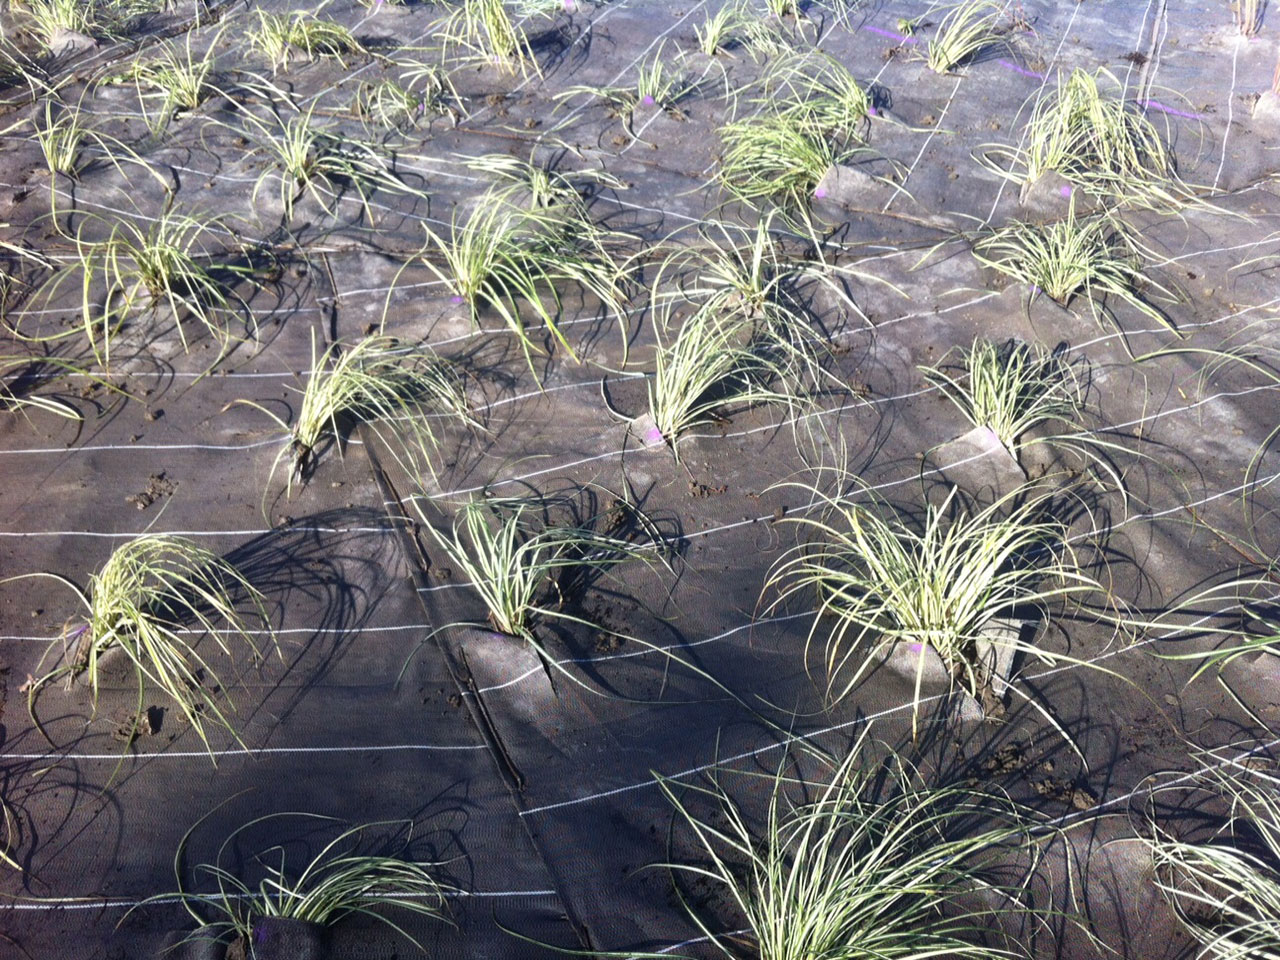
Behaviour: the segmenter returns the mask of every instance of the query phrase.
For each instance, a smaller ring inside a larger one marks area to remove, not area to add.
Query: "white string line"
[[[387,527],[338,527],[316,526],[299,524],[272,528],[225,530],[191,530],[163,531],[164,535],[187,537],[211,536],[216,537],[259,537],[271,534],[284,535],[295,532],[305,533],[344,534],[392,533]],[[63,531],[0,531],[0,537],[18,538],[53,537],[68,537],[72,536],[113,539],[132,539],[139,536],[139,532]]]
[[[950,107],[954,101],[965,75],[956,76],[956,82],[937,120],[930,130],[914,159],[908,167],[905,174],[895,186],[895,189],[880,212],[886,214],[895,198],[906,190],[906,185],[942,124]]]
[[[132,909],[143,905],[154,906],[182,904],[188,901],[178,897],[161,897],[144,900],[80,897],[49,897],[36,902],[22,901],[6,903],[0,898],[0,911],[70,911]],[[558,893],[552,890],[468,891],[447,889],[441,892],[445,897],[461,899],[558,897]],[[241,900],[253,894],[210,892],[205,894],[190,894],[189,898]],[[435,894],[395,894],[396,899],[427,897]]]
[[[1132,49],[1140,52],[1146,30],[1147,20],[1155,0],[1148,0],[1142,14],[1138,26],[1137,33],[1132,44]],[[1138,61],[1131,59],[1127,61],[1122,89],[1127,92],[1129,87],[1129,82]],[[1138,95],[1141,96],[1141,90]]]
[[[1114,425],[1105,425],[1065,435],[1065,439],[1080,438],[1149,423],[1195,409],[1216,400],[1233,398],[1280,388],[1280,384],[1267,383],[1237,391],[1223,391],[1178,407],[1173,407]],[[410,494],[404,499],[410,502],[421,499],[446,499],[518,482],[618,455],[621,451],[606,452],[485,484],[433,494]],[[0,537],[23,538],[50,536],[60,537],[75,536],[116,538],[135,537],[136,533],[107,533],[91,531],[0,531]],[[844,406],[788,419],[782,422],[724,434],[725,440],[775,430],[809,419],[842,412],[850,408]],[[184,536],[254,536],[274,532],[266,529],[249,531],[183,531],[172,534]],[[756,523],[769,517],[760,517],[689,533],[685,536],[690,539]],[[359,533],[376,531],[381,528],[334,528],[297,526],[286,529],[306,532]],[[929,387],[895,396],[866,401],[867,405],[876,405],[910,399],[935,391],[937,387]],[[884,482],[870,488],[874,492],[917,480],[920,474]],[[1259,308],[1251,307],[1237,313],[1200,324],[1205,327]],[[1082,346],[1115,338],[1118,334],[1100,336]],[[437,589],[451,589],[453,584],[420,589],[427,593]],[[961,462],[980,459],[991,454],[982,453]],[[924,475],[942,472],[937,468],[933,468]],[[393,506],[391,502],[383,500],[384,507]],[[710,439],[720,439],[717,434]]]
[[[1081,6],[1078,2],[1072,6],[1072,12],[1067,25],[1059,41],[1047,63],[1043,79],[1033,95],[1014,114],[1015,122],[1021,114],[1023,108],[1029,101],[1039,104],[1053,72],[1050,68],[1060,60],[1062,48],[1071,33]],[[995,215],[1004,191],[1011,181],[1002,176],[993,205],[984,222],[989,225]],[[1028,136],[1027,122],[1021,126],[1016,150],[1021,150]]]
[[[184,635],[198,636],[209,634],[228,636],[239,636],[244,634],[269,637],[296,634],[312,635],[336,632],[333,628],[319,626],[270,629],[264,628],[251,628],[242,630],[233,628],[216,628],[209,630],[190,628],[175,628],[173,632]],[[347,630],[342,632],[355,634],[405,632],[434,629],[434,625],[427,623],[412,624],[363,625],[354,631]],[[23,642],[53,642],[63,638],[63,634],[48,636],[24,635],[0,635],[0,641]]]
[[[1160,7],[1157,21],[1153,28],[1153,49],[1146,75],[1146,88],[1140,92],[1143,99],[1148,101],[1154,86],[1156,76],[1161,65],[1163,54],[1163,48],[1168,35],[1169,24],[1168,19],[1168,0],[1160,0]]]
[[[507,478],[498,479],[488,483],[431,494],[419,493],[410,494],[403,499],[411,502],[422,499],[448,499],[531,479],[561,470],[565,470],[612,456],[620,456],[623,451],[618,449]],[[785,419],[777,423],[724,434],[724,439],[744,437],[755,433],[772,431],[807,420],[841,413],[850,407],[842,406]],[[1207,328],[1264,308],[1280,301],[1280,296],[1264,304],[1248,307],[1208,321],[1182,326],[1184,330]],[[1164,410],[1127,424],[1094,428],[1070,435],[1080,437],[1116,429],[1179,413],[1190,407],[1178,407]],[[892,397],[878,398],[866,401],[864,405],[873,406],[915,398],[937,390],[936,385]],[[906,316],[878,325],[876,331],[912,316],[932,316],[968,307],[996,294],[987,294],[975,301],[970,301],[936,312],[930,311]],[[1121,339],[1125,334],[1114,332],[1099,335],[1072,349],[1076,353],[1095,345]],[[1162,332],[1163,328],[1151,328],[1128,333],[1130,337]],[[708,437],[718,440],[722,435],[717,433]],[[1264,389],[1272,389],[1276,385],[1267,385]],[[1203,401],[1197,401],[1195,406],[1202,405]],[[1244,395],[1252,390],[1239,393]]]
[[[1247,41],[1244,37],[1237,37],[1233,48],[1231,83],[1226,95],[1227,117],[1222,140],[1222,153],[1213,184],[1213,191],[1217,192],[1224,168],[1233,117],[1234,102],[1237,79],[1237,70],[1239,53],[1241,48]]]
[[[391,752],[464,752],[486,750],[487,745],[480,743],[459,745],[415,744],[337,746],[312,745],[293,747],[237,747],[220,749],[181,751],[162,750],[152,753],[139,752],[111,753],[84,753],[52,751],[44,753],[0,753],[0,760],[71,761],[119,761],[123,759],[142,761],[163,759],[222,758],[239,756],[254,757],[272,755],[374,753]]]
[[[954,692],[922,696],[918,702],[911,701],[803,734],[789,735],[780,742],[772,743],[708,763],[697,765],[674,774],[662,774],[663,778],[669,780],[682,780],[700,773],[777,750],[787,748],[796,743],[815,740],[833,733],[853,728],[920,705],[940,702],[952,696]],[[1228,606],[1213,613],[1207,614],[1184,626],[1170,626],[1163,634],[1150,636],[1129,645],[1105,652],[1086,661],[1064,664],[1019,679],[1034,681],[1079,668],[1090,667],[1124,653],[1134,651],[1198,626],[1234,608]],[[519,816],[524,817],[590,802],[655,786],[655,781],[651,779],[567,800],[528,808],[519,812]],[[1140,788],[1120,797],[1114,798],[1099,806],[1111,805],[1130,798],[1140,792]],[[1246,756],[1253,751],[1240,754]]]
[[[282,434],[274,438],[235,445],[223,444],[193,444],[189,443],[175,444],[117,444],[89,445],[77,447],[15,448],[0,449],[0,455],[63,455],[117,451],[161,450],[166,451],[194,450],[217,451],[238,451],[254,449],[272,445],[278,445],[289,438],[289,434]]]
[[[1234,393],[1224,393],[1200,400],[1183,407],[1170,408],[1120,425],[1098,427],[1071,435],[1080,437],[1148,422],[1195,408],[1217,398],[1244,395],[1266,389],[1273,389],[1276,385],[1265,385]],[[605,453],[512,478],[505,478],[488,484],[429,495],[433,499],[447,498],[528,479],[619,454],[619,450]],[[81,536],[119,538],[137,536],[130,533],[106,533],[86,531],[34,531],[24,532],[0,531],[0,537]],[[777,429],[805,418],[827,415],[848,408],[843,407],[811,414],[775,425],[769,425],[731,434],[726,434],[726,438]],[[1211,326],[1265,307],[1280,300],[1279,296],[1272,301],[1238,311],[1198,324],[1187,325],[1187,328]],[[200,536],[261,535],[272,531],[266,530],[250,531],[188,531],[175,535]],[[878,398],[867,403],[874,405],[922,395],[938,388],[930,387],[893,398]],[[328,528],[294,527],[290,529],[312,532],[370,532],[365,528]],[[689,534],[690,538],[700,536],[753,523],[759,520],[748,520]],[[1102,334],[1091,341],[1087,341],[1078,349],[1116,338],[1121,334]],[[888,482],[872,489],[880,489],[910,481],[914,477]],[[424,494],[411,494],[406,499],[410,501],[428,496]],[[1145,331],[1137,331],[1132,335],[1159,332],[1155,327]],[[958,309],[970,305],[965,303],[949,309]],[[384,506],[392,505],[384,501]]]

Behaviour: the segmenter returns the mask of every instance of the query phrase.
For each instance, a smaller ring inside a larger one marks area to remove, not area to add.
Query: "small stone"
[[[59,27],[55,29],[49,40],[48,46],[51,53],[55,56],[71,55],[96,50],[99,44],[93,38],[71,30]]]
[[[1270,90],[1260,95],[1253,108],[1252,115],[1254,120],[1260,123],[1264,123],[1270,126],[1280,126],[1280,94]]]

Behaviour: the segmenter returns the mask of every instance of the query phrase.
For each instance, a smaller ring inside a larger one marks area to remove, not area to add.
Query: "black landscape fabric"
[[[534,65],[515,72],[441,41],[439,23],[455,5],[414,2],[177,3],[141,17],[97,21],[82,50],[50,56],[18,0],[1,13],[8,61],[43,79],[33,86],[8,69],[0,95],[0,215],[6,277],[0,383],[13,399],[55,398],[0,411],[0,578],[0,623],[0,784],[11,864],[0,864],[0,958],[230,957],[215,911],[181,895],[215,892],[214,862],[255,884],[274,863],[304,864],[346,827],[366,823],[361,849],[426,862],[444,890],[442,920],[386,909],[402,933],[366,914],[344,918],[321,940],[284,928],[247,945],[253,956],[409,957],[550,957],[572,951],[709,956],[754,949],[724,891],[666,864],[706,862],[667,794],[714,818],[704,787],[716,782],[758,822],[777,771],[821,777],[818,749],[840,757],[869,725],[876,750],[904,754],[926,775],[1002,790],[1033,812],[1047,841],[1029,886],[1047,919],[1009,911],[1000,921],[1034,957],[1190,958],[1198,949],[1158,887],[1142,836],[1148,817],[1201,770],[1232,768],[1274,785],[1280,659],[1261,654],[1194,678],[1198,661],[1159,658],[1221,641],[1176,630],[1188,621],[1238,623],[1240,605],[1222,593],[1171,616],[1176,603],[1236,574],[1272,580],[1280,547],[1276,304],[1280,120],[1253,106],[1270,87],[1280,34],[1268,16],[1254,39],[1242,38],[1227,3],[1000,3],[1001,40],[947,74],[929,71],[923,52],[947,9],[938,4],[804,4],[780,17],[747,5],[778,48],[701,53],[696,34],[720,3],[623,0],[511,7],[529,30]],[[842,463],[877,497],[908,510],[998,483],[985,454],[958,456],[947,445],[972,427],[921,367],[949,363],[977,338],[1038,344],[1089,371],[1080,442],[1098,441],[1106,471],[1064,450],[1035,453],[1014,472],[1062,488],[1071,539],[1131,620],[1161,624],[1121,628],[1096,608],[1029,617],[1025,628],[1053,658],[1018,657],[1009,692],[982,705],[935,676],[916,691],[916,660],[882,656],[848,695],[832,703],[810,592],[775,605],[769,577],[820,505],[796,484]],[[1077,213],[1061,196],[1028,196],[980,158],[1022,142],[1033,105],[1074,68],[1107,69],[1169,144],[1188,192],[1176,209],[1118,208],[1148,258],[1154,314],[1113,295],[1099,312],[1083,292],[1065,306],[980,264],[969,252],[980,234],[1018,219],[1055,222]],[[837,283],[798,280],[793,293],[828,350],[813,406],[730,405],[670,446],[644,419],[659,338],[642,292],[675,248],[749,243],[763,215],[783,257],[820,254]],[[87,683],[31,685],[75,654],[84,606],[57,574],[82,588],[118,547],[143,533],[179,534],[229,561],[261,593],[267,620],[249,624],[264,654],[202,638],[202,690],[224,708],[236,734],[210,723],[207,746],[170,698],[149,684],[142,699],[122,650],[102,658],[96,704]],[[577,173],[588,210],[635,272],[625,303],[612,305],[568,282],[551,304],[563,342],[523,305],[533,349],[527,355],[494,303],[455,296],[435,244],[490,204],[494,154]],[[723,123],[768,109],[765,80],[783,50],[818,46],[872,92],[862,153],[802,200],[809,219],[735,203],[717,179]],[[477,420],[469,430],[441,416],[427,469],[396,446],[403,431],[346,416],[293,483],[289,430],[315,359],[377,333],[457,361]],[[469,501],[524,498],[530,516],[627,540],[635,556],[605,570],[576,566],[540,588],[534,642],[500,633],[441,540]],[[132,226],[145,235],[176,210],[195,218],[204,257],[231,291],[226,345],[166,299],[129,311],[106,356],[93,354],[83,323],[131,295],[129,283],[77,259]],[[348,160],[366,143],[390,159],[388,181],[339,172],[307,183],[282,176],[268,141],[304,117]],[[359,48],[272,64],[250,37],[267,15],[306,9],[350,28]],[[217,94],[172,111],[130,71],[165,50],[212,59]],[[423,64],[447,65],[445,108],[411,97],[404,115],[374,116],[374,91]],[[48,173],[38,134],[73,108],[90,123],[76,176]],[[685,91],[670,105],[594,97],[581,86],[628,89],[660,61]],[[1233,347],[1252,362],[1213,362]]]

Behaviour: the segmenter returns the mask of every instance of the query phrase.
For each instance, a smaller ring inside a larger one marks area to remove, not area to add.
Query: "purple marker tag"
[[[873,106],[869,106],[867,109],[867,114],[870,116],[878,116],[877,108]]]
[[[651,106],[655,104],[655,99],[653,95],[645,95],[642,99],[642,103],[647,106]]]
[[[908,645],[911,652],[916,653],[922,652],[923,648],[923,644],[919,643],[912,643]]]
[[[450,298],[450,302],[453,304],[460,304],[464,302],[464,297],[457,295]]]
[[[1041,294],[1042,290],[1038,285],[1032,284],[1031,287],[1033,294],[1037,295]]]
[[[1059,188],[1060,195],[1064,198],[1070,198],[1074,189],[1069,185],[1064,185]]]
[[[655,446],[663,443],[664,437],[661,431],[656,427],[651,427],[646,432],[644,436],[644,441],[647,446]]]
[[[814,197],[820,199],[825,198],[827,194],[827,190],[823,187],[820,186],[815,189],[814,193]]]

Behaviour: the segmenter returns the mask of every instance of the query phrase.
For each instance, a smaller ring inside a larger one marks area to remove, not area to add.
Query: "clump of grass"
[[[1065,343],[1053,351],[1012,340],[1000,345],[977,338],[968,349],[960,352],[959,363],[920,367],[928,381],[939,388],[973,426],[989,429],[1014,459],[1030,444],[1043,443],[1071,452],[1105,471],[1123,495],[1123,477],[1107,457],[1109,452],[1126,450],[1121,445],[1077,428],[1085,406],[1086,385],[1076,366],[1064,354]]]
[[[670,276],[675,276],[678,289],[674,296],[722,311],[740,311],[748,316],[804,326],[809,317],[804,289],[815,282],[856,311],[834,275],[841,271],[828,263],[789,255],[778,237],[780,214],[773,212],[761,218],[753,229],[736,228],[719,221],[702,229],[700,242],[682,246],[660,264],[655,279],[655,290]],[[658,302],[671,295],[659,291],[654,297]]]
[[[941,21],[928,45],[926,59],[930,69],[941,74],[948,73],[971,60],[992,45],[1001,41],[1000,21],[1003,15],[1003,8],[994,0],[965,0],[953,7]]]
[[[222,240],[214,229],[222,224],[220,218],[199,214],[182,214],[169,210],[145,225],[126,218],[113,219],[106,241],[85,241],[82,229],[76,240],[79,268],[84,280],[83,327],[96,354],[108,364],[112,332],[140,307],[152,311],[163,306],[172,312],[184,350],[191,347],[183,321],[192,320],[224,350],[235,340],[229,321],[238,299],[228,289],[224,277],[246,272],[243,268],[215,264],[226,257]],[[90,285],[96,278],[107,290],[99,321],[95,324],[89,299]]]
[[[678,453],[679,438],[692,426],[715,420],[726,407],[780,402],[792,413],[811,405],[827,375],[825,337],[813,328],[803,292],[812,284],[822,285],[838,297],[846,296],[827,265],[789,258],[771,236],[776,216],[762,218],[744,241],[721,223],[718,236],[708,232],[705,243],[681,247],[658,266],[652,295],[657,343],[654,377],[648,382],[650,418],[664,440]],[[674,290],[663,289],[668,277],[675,279]],[[685,317],[674,332],[674,318]]]
[[[635,85],[624,87],[620,86],[604,87],[585,85],[572,86],[556,95],[557,100],[585,94],[608,103],[625,118],[629,129],[631,118],[635,111],[642,106],[665,110],[672,110],[680,100],[688,96],[695,87],[681,73],[673,73],[669,68],[661,45],[648,61],[637,66]]]
[[[834,136],[848,140],[859,139],[872,105],[869,93],[839,60],[820,51],[807,51],[776,57],[764,77],[765,100],[773,110],[785,114],[811,117]]]
[[[1066,219],[1047,224],[1017,221],[976,240],[971,251],[980,263],[1032,288],[1033,298],[1042,293],[1066,308],[1078,293],[1087,297],[1096,320],[1111,313],[1101,306],[1102,297],[1111,296],[1125,302],[1169,330],[1177,331],[1167,316],[1148,301],[1148,290],[1173,300],[1173,292],[1150,279],[1142,270],[1140,245],[1123,222],[1109,214],[1077,219],[1073,203]]]
[[[348,349],[334,343],[318,354],[313,334],[311,372],[304,388],[298,414],[292,426],[260,404],[246,400],[234,401],[262,411],[290,434],[290,441],[277,456],[271,469],[272,478],[281,464],[289,460],[288,489],[309,477],[325,443],[340,443],[345,431],[356,423],[368,424],[383,437],[390,430],[409,442],[387,443],[394,454],[402,451],[416,464],[438,449],[440,441],[431,420],[442,416],[464,427],[479,430],[468,399],[465,380],[457,366],[423,345],[405,345],[392,336],[370,336]]]
[[[792,598],[812,593],[818,601],[804,651],[820,643],[827,675],[826,693],[833,702],[845,697],[885,653],[900,642],[919,646],[913,705],[918,716],[926,646],[931,647],[960,686],[976,699],[992,680],[976,649],[983,628],[994,619],[1037,609],[1047,618],[1049,604],[1103,591],[1097,580],[1085,571],[1067,537],[1066,524],[1053,518],[1048,498],[1016,491],[975,512],[960,504],[954,487],[941,504],[929,504],[919,516],[869,497],[864,503],[841,490],[832,493],[811,482],[791,481],[782,487],[798,490],[816,509],[790,520],[814,538],[787,550],[771,569],[765,589],[776,592],[770,611]],[[1016,639],[1015,648],[1038,659],[1053,661],[1053,654]],[[843,486],[851,481],[839,470],[836,480]]]
[[[741,4],[730,2],[724,4],[713,14],[707,16],[703,23],[694,27],[694,32],[699,50],[708,56],[714,56],[721,53],[728,53],[739,41],[737,35],[746,27],[750,16]]]
[[[471,500],[457,512],[448,531],[439,530],[428,518],[418,498],[413,504],[430,536],[449,559],[449,564],[466,579],[484,607],[489,628],[529,643],[549,665],[553,661],[535,632],[540,623],[554,622],[600,628],[572,611],[573,595],[585,580],[604,573],[631,559],[650,564],[661,560],[652,543],[625,535],[636,513],[626,508],[622,520],[609,516],[610,527],[603,532],[596,529],[595,517],[578,522],[554,523],[548,519],[548,504],[529,500],[493,498]]]
[[[84,114],[78,106],[73,107],[59,103],[55,105],[55,98],[49,97],[44,100],[42,121],[33,121],[34,136],[40,147],[47,171],[51,176],[63,175],[76,180],[85,165],[83,150],[87,139],[91,138],[91,131]]]
[[[944,364],[920,367],[928,380],[939,387],[973,425],[990,429],[1010,453],[1017,453],[1020,438],[1035,428],[1058,422],[1074,423],[1083,406],[1083,386],[1073,365],[1059,352],[1012,341],[1000,346],[978,338],[960,357],[960,371],[950,372]]]
[[[804,208],[817,185],[830,167],[847,161],[857,154],[859,148],[845,141],[833,139],[824,127],[812,117],[802,114],[785,113],[759,116],[731,122],[719,130],[725,149],[721,157],[720,178],[726,189],[736,198],[750,204],[762,200],[772,200],[794,207]]]
[[[372,222],[373,214],[368,197],[379,188],[398,193],[411,192],[393,171],[391,159],[377,145],[345,135],[338,131],[318,127],[314,120],[316,107],[314,103],[305,111],[285,119],[277,118],[275,127],[251,117],[258,143],[256,150],[267,155],[275,164],[279,178],[279,199],[286,220],[292,219],[296,203],[308,194],[326,210],[345,186],[354,189],[367,218]],[[254,201],[272,174],[265,170],[255,185],[252,196]]]
[[[1249,38],[1256,36],[1262,25],[1264,13],[1267,5],[1266,0],[1232,0],[1231,5],[1236,26],[1242,36]]]
[[[191,349],[187,326],[193,320],[197,328],[214,339],[223,352],[236,340],[230,320],[242,303],[227,285],[230,278],[250,273],[250,268],[230,263],[216,228],[223,224],[219,217],[180,213],[169,209],[147,223],[121,217],[84,217],[74,239],[76,251],[73,262],[53,275],[41,289],[46,298],[54,299],[69,280],[80,285],[81,313],[79,326],[59,333],[25,337],[16,323],[12,328],[23,339],[45,343],[83,335],[98,365],[109,367],[113,341],[128,319],[139,312],[167,308],[171,313],[184,349]],[[106,226],[106,239],[88,239]],[[94,300],[94,290],[102,291],[102,301]]]
[[[316,16],[312,11],[298,10],[277,14],[257,9],[257,26],[248,32],[250,46],[267,57],[274,70],[284,66],[292,55],[301,55],[310,61],[324,56],[339,58],[347,55],[362,52],[362,46],[348,28],[336,22]]]
[[[222,37],[221,31],[213,37],[207,50],[203,55],[197,56],[192,49],[192,35],[188,34],[182,44],[166,43],[156,58],[134,64],[127,76],[137,85],[145,116],[152,130],[158,132],[174,117],[180,113],[196,110],[206,99],[219,92],[214,81],[215,51]],[[159,95],[160,107],[152,113],[147,110],[148,92]]]
[[[1125,100],[1123,83],[1103,67],[1092,73],[1077,67],[1036,105],[1025,131],[1026,148],[994,146],[985,149],[987,164],[995,172],[1021,185],[1033,184],[1047,173],[1056,173],[1075,187],[1094,195],[1146,206],[1173,206],[1189,195],[1177,177],[1174,160],[1157,128],[1140,106]]]
[[[487,174],[499,183],[517,187],[525,194],[530,209],[563,209],[566,215],[584,219],[588,216],[586,205],[583,195],[584,190],[602,186],[614,189],[626,189],[626,184],[606,171],[589,169],[561,170],[552,165],[525,160],[508,154],[486,154],[464,160],[469,169]]]
[[[439,66],[424,63],[408,71],[398,80],[387,79],[376,83],[364,83],[358,89],[353,105],[356,114],[381,126],[393,129],[412,128],[426,120],[441,116],[452,116],[455,122],[464,115],[461,106],[461,100],[446,71]]]
[[[92,0],[21,0],[20,7],[26,15],[30,31],[47,49],[58,36],[71,31],[86,36],[102,35],[104,24],[101,15],[100,4]]]
[[[694,836],[704,864],[668,864],[675,871],[707,883],[745,919],[745,936],[721,934],[686,900],[684,904],[705,936],[728,957],[741,957],[741,940],[759,960],[859,960],[870,957],[892,960],[946,956],[968,960],[1006,960],[1021,953],[1010,940],[1000,947],[986,945],[1001,936],[998,916],[1031,912],[1018,891],[996,880],[1016,856],[1034,854],[1034,847],[1020,812],[1007,802],[960,787],[931,785],[902,760],[872,758],[864,732],[844,759],[830,765],[828,783],[796,783],[781,771],[774,775],[761,826],[733,800],[719,782],[686,790],[714,804],[715,814],[701,819],[691,808],[688,792],[679,796],[671,782],[661,778],[658,783]],[[805,799],[793,800],[787,793],[794,787]],[[1001,905],[980,905],[984,894]]]
[[[770,14],[779,19],[790,16],[797,18],[801,16],[801,10],[798,0],[765,0],[766,9]]]
[[[862,130],[871,103],[866,92],[839,62],[824,54],[810,52],[780,56],[764,78],[765,95],[755,102],[762,112],[727,123],[719,132],[725,146],[721,159],[720,178],[732,195],[748,203],[768,198],[796,208],[805,206],[819,182],[831,166],[847,162],[865,149],[861,144]]]
[[[793,414],[812,405],[814,373],[820,369],[820,358],[813,340],[804,341],[802,331],[740,309],[723,310],[714,305],[698,308],[671,335],[669,315],[655,323],[656,345],[654,375],[647,383],[650,418],[664,441],[670,445],[679,460],[679,441],[692,427],[719,419],[727,409],[774,403],[782,405]]]
[[[224,655],[233,655],[232,639],[259,659],[263,649],[250,626],[251,619],[261,622],[272,646],[275,642],[262,594],[229,562],[188,539],[167,534],[144,534],[118,547],[84,589],[61,575],[49,573],[26,574],[19,578],[45,577],[72,589],[86,611],[84,622],[51,648],[67,645],[65,662],[35,678],[27,693],[33,718],[36,698],[46,685],[86,675],[96,711],[104,659],[112,650],[120,650],[131,663],[138,690],[138,716],[142,713],[151,688],[167,694],[210,752],[209,725],[222,726],[240,741],[220,701],[228,686],[196,648],[200,636],[207,636]],[[240,612],[247,605],[252,615]]]
[[[575,354],[557,321],[560,309],[560,285],[575,284],[598,298],[605,309],[621,313],[624,272],[607,250],[605,233],[587,217],[580,199],[552,200],[545,206],[521,205],[520,200],[527,198],[522,187],[494,187],[483,194],[471,215],[462,223],[454,212],[451,235],[447,238],[428,227],[424,260],[429,269],[447,285],[454,296],[467,304],[475,320],[485,308],[493,309],[517,337],[532,371],[535,345],[522,317],[522,306],[541,320],[552,337],[576,360]]]
[[[513,19],[503,0],[462,0],[461,4],[455,7],[438,23],[436,37],[448,51],[460,51],[473,60],[499,66],[505,70],[526,76],[540,73],[530,40],[523,27]]]
[[[1229,806],[1223,825],[1202,841],[1180,839],[1153,820],[1150,836],[1142,838],[1150,849],[1156,876],[1155,881],[1175,911],[1184,928],[1202,947],[1197,957],[1210,960],[1268,960],[1280,956],[1280,801],[1272,783],[1258,785],[1246,769],[1238,773],[1217,771],[1200,776],[1198,784]]]
[[[251,857],[263,876],[255,882],[244,879],[239,870],[224,863],[243,833],[284,817],[299,816],[321,823],[340,823],[334,818],[311,814],[276,814],[250,821],[227,835],[212,863],[201,863],[192,870],[196,879],[216,884],[215,893],[189,893],[182,889],[181,865],[190,830],[179,846],[173,862],[180,890],[146,899],[130,910],[178,898],[202,930],[183,942],[199,939],[221,942],[238,936],[252,957],[254,926],[275,918],[298,920],[328,928],[350,917],[365,917],[386,925],[422,950],[422,945],[383,911],[396,910],[449,923],[445,896],[449,889],[433,877],[430,869],[439,865],[404,859],[412,838],[412,822],[385,821],[358,825],[342,831],[299,868],[288,865],[285,845],[273,846]],[[366,834],[397,826],[406,833],[393,854],[360,853]]]

